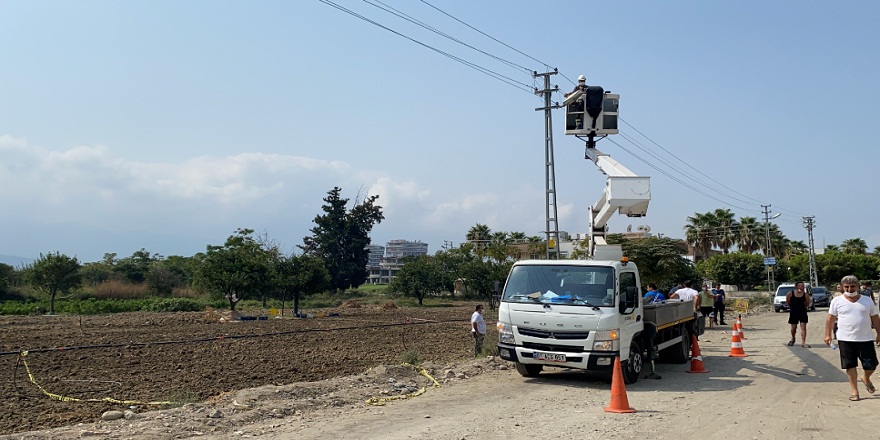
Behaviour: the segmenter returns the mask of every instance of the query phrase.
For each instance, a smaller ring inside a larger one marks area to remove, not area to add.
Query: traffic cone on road
[[[741,339],[747,339],[744,334],[743,328],[742,325],[741,315],[739,315],[735,324],[735,329],[738,330],[740,335]]]
[[[744,357],[748,356],[743,349],[742,340],[739,331],[735,328],[732,333],[731,342],[731,351],[728,357]]]
[[[694,334],[692,337],[692,350],[691,369],[686,371],[689,373],[708,373],[709,371],[705,370],[702,360],[701,352],[698,344],[698,340]]]
[[[614,362],[611,389],[611,398],[610,405],[604,408],[604,412],[625,413],[633,413],[637,411],[630,407],[626,393],[620,358],[616,357]]]

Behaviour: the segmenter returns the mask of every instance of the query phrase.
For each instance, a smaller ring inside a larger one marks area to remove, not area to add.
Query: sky
[[[112,252],[123,258],[141,249],[163,256],[190,256],[223,242],[239,228],[253,229],[293,253],[308,234],[329,190],[338,186],[351,204],[375,194],[386,218],[370,234],[375,245],[396,239],[425,241],[432,255],[448,241],[457,247],[474,224],[486,224],[492,230],[543,236],[546,222],[545,121],[532,72],[559,69],[550,82],[568,92],[579,74],[620,96],[621,133],[599,141],[598,148],[637,174],[651,177],[652,202],[645,218],[614,217],[609,224],[610,233],[645,225],[655,234],[683,238],[688,216],[721,208],[764,221],[763,204],[788,239],[808,241],[802,217],[815,216],[816,247],[861,237],[871,250],[880,243],[877,164],[880,60],[880,2],[760,1],[559,1],[335,0],[359,18],[321,1],[88,1],[66,2],[0,0],[0,255],[34,258],[56,251],[91,263]],[[564,111],[552,111],[558,229],[574,234],[588,230],[588,209],[602,194],[605,178],[584,155],[584,142],[563,132]],[[384,11],[380,6],[421,23],[436,33]]]

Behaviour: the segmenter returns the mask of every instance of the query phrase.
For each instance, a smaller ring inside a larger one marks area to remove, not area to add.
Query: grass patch
[[[410,349],[403,353],[400,357],[401,362],[409,364],[416,366],[420,365],[423,361],[421,354],[415,349]]]

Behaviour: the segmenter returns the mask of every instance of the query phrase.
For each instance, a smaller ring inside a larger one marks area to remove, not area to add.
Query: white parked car
[[[774,296],[774,312],[788,311],[789,307],[786,303],[786,298],[788,293],[794,290],[794,283],[785,283],[779,285]],[[812,289],[809,284],[805,284],[806,293],[812,296]],[[811,303],[810,310],[815,310],[815,306]]]

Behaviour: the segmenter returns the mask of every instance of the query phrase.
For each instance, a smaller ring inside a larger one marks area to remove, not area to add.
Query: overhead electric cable
[[[494,41],[536,62],[545,66],[549,71],[550,65],[539,60],[507,44],[495,38],[446,12],[439,8],[424,0],[421,0],[421,2],[460,23]]]
[[[749,209],[729,203],[703,191],[695,187],[673,175],[666,172],[650,162],[639,156],[634,154],[630,151],[612,139],[608,140],[626,152],[650,167],[672,179],[684,186],[696,192],[721,203],[744,211],[749,211]]]
[[[506,76],[460,58],[429,45],[392,29],[342,6],[328,0],[317,0],[320,2],[367,22],[413,42],[474,69],[495,79],[522,90],[533,95],[533,88],[527,84],[513,79]]]
[[[635,139],[633,139],[624,132],[619,132],[620,136],[637,147],[644,152],[671,169],[679,169],[679,167],[666,160],[663,156],[659,155],[647,148]],[[710,185],[704,185],[707,189],[715,192],[724,197],[728,197],[746,205],[750,204],[750,202],[736,197],[715,188]],[[712,181],[718,183],[714,179],[708,178]],[[758,212],[757,210],[752,212]]]
[[[689,164],[646,135],[635,127],[627,122],[623,118],[619,118],[622,122],[650,141],[652,143],[691,169],[707,178],[713,182],[737,194],[747,198],[753,202],[761,205],[763,202],[741,193],[727,186],[704,173],[697,168]]]
[[[376,0],[377,5],[369,0],[361,0],[364,2],[410,22],[455,42],[510,66],[510,67],[523,70],[531,74],[532,70],[526,67],[484,51],[464,42],[404,13],[380,1]]]

